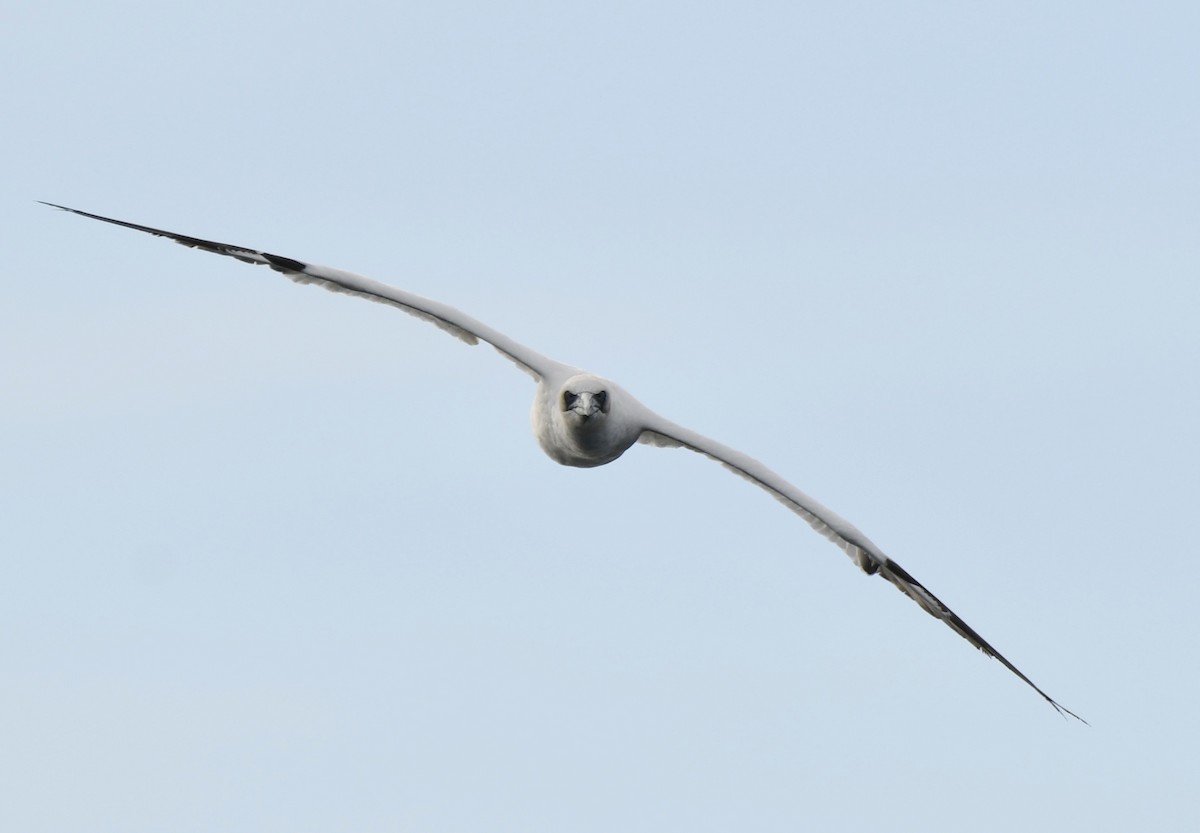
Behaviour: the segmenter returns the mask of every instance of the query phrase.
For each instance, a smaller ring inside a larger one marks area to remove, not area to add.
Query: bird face
[[[564,389],[562,396],[562,409],[565,417],[570,423],[581,426],[608,413],[609,407],[609,397],[606,390],[588,390],[584,389],[576,390]]]

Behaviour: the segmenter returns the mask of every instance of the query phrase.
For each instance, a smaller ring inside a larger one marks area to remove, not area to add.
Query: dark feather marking
[[[1034,683],[930,591],[895,562],[888,558],[881,569],[880,574],[934,617],[943,621],[967,641],[986,655],[997,660],[1032,688],[1057,710],[1064,718],[1068,715],[1087,725],[1087,721],[1064,707],[1048,695]],[[915,588],[937,607],[939,611],[931,610],[926,602],[910,588]]]
[[[260,254],[267,260],[272,269],[285,273],[304,273],[307,267],[305,263],[289,258],[262,252]]]
[[[271,265],[276,267],[285,266],[281,271],[290,271],[303,272],[305,264],[286,258],[271,255],[249,248],[184,235],[156,228],[115,219],[39,200],[42,204],[89,218],[166,238],[185,246],[234,257],[245,262],[256,264],[262,261],[246,255],[253,255],[265,260]],[[279,266],[274,261],[279,261]]]

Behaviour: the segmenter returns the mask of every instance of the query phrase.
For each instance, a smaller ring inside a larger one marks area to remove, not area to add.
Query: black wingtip
[[[1063,719],[1066,720],[1068,716],[1080,722],[1086,726],[1090,727],[1091,725],[1087,720],[1081,717],[1050,698],[1046,697],[1047,701],[1052,705]]]
[[[942,621],[984,654],[997,660],[1041,696],[1065,719],[1069,716],[1090,727],[1088,722],[1053,699],[1006,658],[922,584],[890,558],[883,562],[880,574],[934,617]]]

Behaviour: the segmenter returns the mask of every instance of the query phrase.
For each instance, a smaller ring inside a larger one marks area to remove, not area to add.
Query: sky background
[[[571,833],[754,830],[1183,831],[1200,818],[1200,630],[1194,606],[1200,487],[1200,108],[1195,3],[503,3],[111,2],[0,0],[0,252],[0,829],[16,831],[362,831]],[[861,575],[839,551],[764,494],[695,454],[637,446],[616,464],[588,471],[558,467],[540,452],[527,426],[533,384],[489,348],[470,348],[393,309],[294,285],[271,272],[51,210],[36,199],[350,269],[457,306],[544,353],[617,380],[656,411],[757,457],[852,521],[1089,727],[1060,719],[1042,699],[882,581]]]

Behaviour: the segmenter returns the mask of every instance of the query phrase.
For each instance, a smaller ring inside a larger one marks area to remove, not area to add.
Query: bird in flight
[[[1056,702],[916,579],[883,552],[856,527],[758,461],[745,454],[669,420],[648,409],[616,383],[542,355],[455,308],[357,274],[244,247],[206,240],[94,214],[51,203],[43,203],[81,216],[159,236],[181,244],[238,259],[247,263],[265,265],[300,284],[315,284],[329,290],[387,304],[433,324],[470,345],[485,341],[538,382],[531,411],[532,430],[543,451],[560,465],[594,467],[613,462],[635,443],[692,450],[708,457],[771,495],[841,549],[865,573],[882,577],[986,655],[996,659],[1039,694],[1062,715],[1084,720]]]

